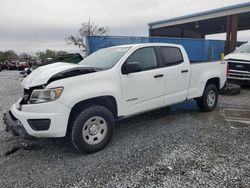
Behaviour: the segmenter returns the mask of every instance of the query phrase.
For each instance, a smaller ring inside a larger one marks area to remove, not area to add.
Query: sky
[[[19,53],[28,52],[26,53],[34,54],[39,51],[47,49],[58,50],[64,50],[70,52],[78,51],[76,47],[66,44],[65,37],[76,34],[82,22],[86,22],[90,18],[97,24],[101,26],[108,26],[110,29],[109,35],[120,36],[148,36],[148,23],[151,22],[208,10],[245,2],[250,2],[245,0],[157,0],[69,0],[0,0],[0,51],[13,50]],[[250,30],[238,32],[238,40],[250,41]],[[225,39],[225,34],[218,34],[206,37],[210,39]]]

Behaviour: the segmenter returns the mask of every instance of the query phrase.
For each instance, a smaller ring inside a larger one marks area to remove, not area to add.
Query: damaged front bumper
[[[33,137],[29,135],[24,128],[22,124],[19,120],[15,118],[13,114],[12,115],[11,111],[7,111],[9,112],[4,113],[3,119],[4,121],[5,126],[6,124],[6,131],[9,132],[13,132],[11,133],[15,136],[21,136],[21,137],[29,139]]]
[[[13,104],[10,110],[4,116],[4,122],[6,126],[6,130],[11,132],[15,135],[19,135],[25,138],[29,135],[33,137],[39,138],[44,137],[64,137],[66,134],[69,116],[71,109],[63,104],[58,100],[46,103],[32,104],[21,104],[22,98],[17,103]]]

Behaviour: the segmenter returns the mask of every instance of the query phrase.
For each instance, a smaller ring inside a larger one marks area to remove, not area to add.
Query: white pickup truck
[[[250,85],[250,43],[246,43],[242,45],[232,53],[225,56],[225,60],[227,61],[229,68],[229,73],[228,78],[229,82],[236,83],[242,85]]]
[[[158,43],[151,44],[138,44],[119,46],[102,49],[92,54],[80,62],[78,65],[66,63],[56,63],[38,68],[23,80],[22,84],[24,88],[24,95],[17,103],[12,106],[10,111],[5,114],[4,119],[7,130],[11,130],[15,135],[39,137],[69,137],[74,147],[80,151],[87,152],[94,152],[103,148],[110,140],[113,132],[115,121],[117,120],[148,111],[182,102],[189,99],[196,99],[200,108],[204,111],[212,111],[216,106],[218,98],[218,92],[224,85],[226,81],[227,67],[226,62],[198,62],[190,64],[189,59],[183,47],[179,45]]]

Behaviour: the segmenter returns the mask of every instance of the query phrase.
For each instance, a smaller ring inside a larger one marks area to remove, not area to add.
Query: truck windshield
[[[243,45],[242,45],[237,49],[233,52],[235,53],[250,53],[250,44],[245,44]]]
[[[106,48],[99,50],[88,56],[86,58],[79,62],[79,65],[85,65],[96,68],[105,69],[109,69],[113,67],[120,59],[130,48],[131,47],[113,47],[111,48]]]

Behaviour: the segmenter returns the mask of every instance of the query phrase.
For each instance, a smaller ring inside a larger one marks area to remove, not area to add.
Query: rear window
[[[169,66],[182,63],[183,61],[183,57],[180,49],[176,47],[161,47],[163,54],[164,58],[165,66]]]

